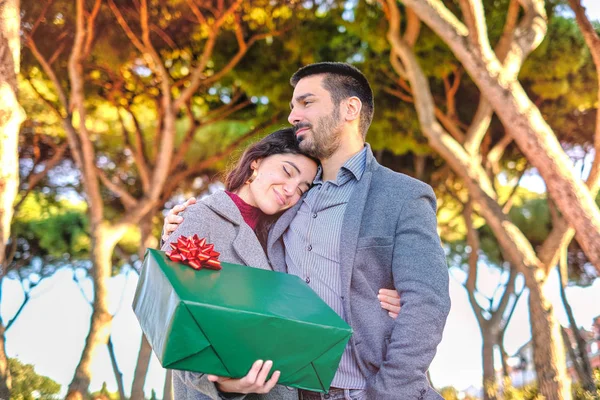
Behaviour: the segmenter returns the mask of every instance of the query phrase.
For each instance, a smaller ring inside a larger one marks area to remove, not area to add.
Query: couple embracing
[[[173,373],[174,399],[274,399],[332,400],[443,399],[430,386],[426,374],[441,339],[450,304],[446,261],[437,231],[435,195],[428,185],[382,166],[376,161],[365,138],[373,117],[374,106],[372,90],[366,77],[350,64],[326,62],[308,65],[297,71],[290,80],[294,89],[288,121],[294,126],[274,132],[248,148],[226,178],[226,191],[216,193],[198,202],[192,199],[170,211],[165,220],[163,250],[181,235],[198,234],[209,239],[221,253],[221,260],[297,275],[352,327],[354,332],[345,350],[328,395],[278,386],[279,370],[268,378],[272,365],[272,360],[257,360],[244,378],[236,379],[179,371]]]

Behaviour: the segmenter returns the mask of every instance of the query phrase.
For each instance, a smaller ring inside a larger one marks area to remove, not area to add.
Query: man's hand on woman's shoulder
[[[170,235],[176,230],[178,226],[183,220],[183,218],[177,214],[184,212],[187,207],[191,205],[196,204],[196,198],[191,197],[182,204],[177,205],[170,210],[167,214],[164,219],[162,239],[165,243],[167,241]]]

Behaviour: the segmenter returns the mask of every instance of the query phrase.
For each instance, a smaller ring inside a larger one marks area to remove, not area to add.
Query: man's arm
[[[419,185],[414,194],[410,195],[404,204],[397,224],[392,265],[394,284],[400,295],[402,310],[396,319],[384,361],[379,371],[367,385],[367,399],[443,399],[429,387],[426,373],[440,343],[447,316],[450,309],[449,286],[449,276],[444,252],[437,233],[436,208],[435,196],[429,186]]]

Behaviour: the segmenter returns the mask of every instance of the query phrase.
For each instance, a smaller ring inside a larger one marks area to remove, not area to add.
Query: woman
[[[282,212],[296,204],[311,185],[317,171],[317,161],[301,153],[292,128],[277,130],[248,148],[226,178],[226,191],[216,193],[195,204],[188,205],[183,215],[183,219],[171,235],[162,237],[166,241],[161,250],[168,250],[170,242],[175,242],[180,235],[189,236],[196,234],[207,239],[221,253],[220,260],[265,269],[271,269],[263,248],[265,244],[269,227]],[[229,398],[227,393],[252,393],[244,399],[297,399],[298,395],[295,390],[280,385],[275,386],[280,374],[276,370],[270,379],[266,380],[273,362],[257,360],[245,378],[230,379],[182,371],[173,371],[173,386],[175,399],[210,399]],[[382,307],[397,313],[399,301],[394,291],[390,291],[383,299]],[[221,393],[217,393],[217,384]]]

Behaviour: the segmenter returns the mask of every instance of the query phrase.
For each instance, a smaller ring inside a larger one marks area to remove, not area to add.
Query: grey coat
[[[189,236],[195,234],[207,238],[207,242],[214,244],[216,249],[221,253],[220,257],[222,261],[246,265],[263,269],[271,269],[265,254],[253,230],[245,223],[239,210],[235,204],[225,192],[218,192],[187,208],[183,215],[183,221],[163,245],[162,250],[170,249],[169,244],[182,235]],[[174,370],[173,375],[174,400],[211,400],[223,398],[227,399],[266,400],[298,400],[297,390],[278,385],[268,394],[264,395],[253,394],[244,396],[226,395],[218,392],[214,384],[208,380],[204,374]]]
[[[367,379],[367,399],[401,399],[438,400],[443,398],[429,386],[426,374],[441,338],[450,307],[449,288],[449,276],[444,253],[437,233],[436,200],[431,187],[419,181],[379,165],[368,147],[366,168],[348,203],[342,226],[340,270],[342,283],[342,298],[347,319],[354,331],[350,343],[360,369]],[[282,216],[270,232],[267,251],[274,270],[287,273],[282,236],[300,207],[300,202]],[[397,319],[393,319],[380,307],[376,296],[380,288],[395,288],[400,294],[402,308]]]

